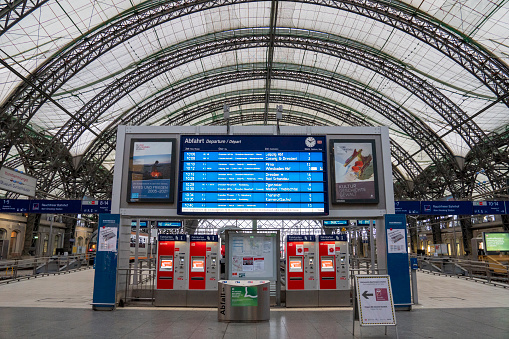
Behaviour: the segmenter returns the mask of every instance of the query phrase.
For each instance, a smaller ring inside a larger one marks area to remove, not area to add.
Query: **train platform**
[[[217,309],[134,307],[119,308],[112,312],[98,312],[91,309],[94,270],[90,269],[70,274],[37,278],[0,286],[0,338],[22,338],[26,337],[49,338],[267,338],[396,338],[395,327],[388,327],[386,337],[382,326],[360,328],[357,321],[355,325],[355,337],[352,333],[352,308],[324,308],[300,309],[272,308],[270,322],[244,324],[217,322]],[[398,334],[400,338],[509,338],[509,289],[451,277],[439,276],[418,272],[418,288],[419,304],[413,306],[413,310],[396,312]]]

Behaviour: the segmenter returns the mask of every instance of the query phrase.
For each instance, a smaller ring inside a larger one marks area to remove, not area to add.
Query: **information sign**
[[[81,200],[31,200],[29,204],[29,213],[47,213],[70,214],[81,214]]]
[[[277,239],[276,234],[230,234],[228,240],[228,279],[248,280],[252,279],[277,280],[278,259],[279,255],[276,242]]]
[[[349,225],[349,221],[347,220],[324,220],[323,222],[323,226],[326,227],[336,227],[347,226]]]
[[[28,196],[35,196],[37,180],[36,178],[29,176],[17,170],[5,167],[0,167],[0,189],[1,189],[21,194]]]
[[[473,205],[471,201],[421,201],[421,213],[431,215],[472,215]]]
[[[0,199],[0,212],[7,213],[27,213],[29,209],[29,200],[11,199]]]
[[[84,214],[91,214],[110,213],[111,211],[111,201],[109,200],[83,200],[81,204],[82,206],[82,211],[80,211]]]
[[[140,228],[147,228],[148,226],[148,221],[146,220],[140,220],[139,222]],[[137,221],[135,220],[131,220],[131,227],[137,227]]]
[[[420,214],[420,205],[421,205],[420,201],[395,201],[395,214]]]
[[[328,211],[328,204],[325,141],[325,136],[190,136],[182,135],[180,145],[180,160],[178,213],[182,214],[273,215],[283,214],[287,215],[296,214],[326,215]]]
[[[370,224],[370,220],[357,220],[357,224],[358,226],[362,225],[369,226]],[[373,220],[373,225],[376,225],[376,220]]]
[[[390,277],[387,275],[356,275],[355,278],[357,309],[359,316],[359,321],[361,326],[385,325],[396,325],[396,320],[390,281]]]
[[[156,223],[156,227],[159,228],[178,228],[182,227],[182,222],[180,221],[157,221]]]
[[[506,214],[506,209],[505,202],[503,201],[474,201],[473,204],[473,214]]]
[[[490,233],[484,232],[483,234],[485,245],[485,249],[488,254],[493,252],[497,253],[502,252],[509,252],[509,232],[494,232]]]

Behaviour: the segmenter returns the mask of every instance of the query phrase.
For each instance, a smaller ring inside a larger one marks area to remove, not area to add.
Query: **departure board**
[[[327,176],[326,169],[326,136],[224,136],[182,135],[180,142],[180,157],[178,214],[215,215],[282,215],[299,214],[322,215],[328,214]]]

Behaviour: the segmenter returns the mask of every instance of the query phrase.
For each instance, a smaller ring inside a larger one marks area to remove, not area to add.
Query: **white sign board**
[[[404,229],[387,229],[387,239],[388,253],[407,253],[406,238]]]
[[[36,189],[37,179],[22,173],[6,167],[2,167],[0,170],[0,189],[1,189],[21,194],[33,197],[35,195]]]
[[[357,306],[359,314],[359,321],[361,326],[378,325],[396,325],[396,321],[392,294],[391,290],[390,277],[387,275],[356,275],[355,279]]]
[[[246,279],[251,280],[256,279],[273,280],[277,280],[277,272],[278,266],[276,253],[278,256],[276,245],[277,238],[275,234],[230,234],[229,239],[228,263],[229,267],[228,278],[234,280],[241,280]]]
[[[118,227],[108,227],[104,226],[99,230],[98,239],[98,244],[97,251],[102,251],[117,252],[117,246],[116,248],[117,240],[117,233]]]

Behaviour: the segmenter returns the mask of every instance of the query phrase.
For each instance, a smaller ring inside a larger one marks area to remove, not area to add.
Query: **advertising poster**
[[[235,287],[231,287],[231,306],[240,306],[244,307],[249,306],[258,306],[257,286],[237,286],[239,287],[233,286]]]
[[[375,144],[374,140],[332,140],[333,153],[334,159],[334,175],[335,179],[334,186],[334,191],[335,197],[334,202],[338,203],[347,202],[365,202],[378,203],[378,195],[376,165]]]
[[[173,202],[173,193],[174,155],[175,139],[136,139],[132,140],[130,157],[128,202]]]

